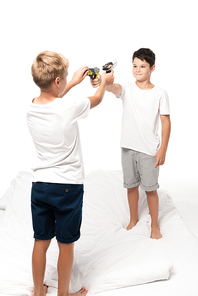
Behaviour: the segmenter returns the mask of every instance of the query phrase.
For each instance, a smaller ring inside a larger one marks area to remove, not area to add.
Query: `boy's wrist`
[[[104,77],[102,77],[100,84],[100,85],[104,85],[106,89],[107,83],[107,79],[104,75]]]
[[[112,85],[107,85],[106,90],[110,92],[111,92],[112,88],[113,83]]]
[[[78,84],[74,79],[70,79],[72,80],[68,82],[68,84],[70,87],[71,88],[77,85]]]
[[[107,73],[103,73],[102,77],[102,81],[104,81],[105,85],[105,90],[108,86],[112,86],[112,85],[114,82],[114,71],[111,71],[111,73],[105,74]]]
[[[161,146],[159,150],[163,151],[165,154],[167,150],[167,147]]]

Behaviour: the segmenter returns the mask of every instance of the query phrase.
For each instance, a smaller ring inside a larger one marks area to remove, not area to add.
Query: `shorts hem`
[[[147,187],[142,184],[140,184],[140,187],[145,191],[150,192],[158,189],[159,188],[159,184],[157,184],[153,186],[149,186]]]
[[[75,237],[70,239],[66,239],[60,238],[56,236],[57,241],[64,244],[68,244],[72,243],[76,241],[80,238],[80,234],[79,234]]]
[[[134,188],[140,185],[140,184],[138,181],[137,183],[129,184],[125,184],[124,182],[123,187],[125,188],[129,188],[127,189],[131,188]]]
[[[55,233],[47,236],[42,236],[34,234],[34,238],[40,240],[49,240],[55,237]]]

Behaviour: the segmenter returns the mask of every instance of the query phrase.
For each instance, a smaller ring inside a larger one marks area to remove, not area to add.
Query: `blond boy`
[[[40,89],[40,96],[33,99],[29,105],[27,111],[27,122],[36,150],[36,156],[33,167],[33,176],[31,200],[32,217],[35,241],[32,256],[32,268],[34,285],[33,296],[44,296],[47,292],[47,287],[44,283],[44,278],[46,262],[46,253],[52,238],[56,236],[59,249],[59,255],[57,268],[58,272],[58,296],[68,295],[83,296],[87,294],[87,290],[83,288],[79,291],[73,294],[69,294],[69,285],[73,263],[73,256],[74,242],[79,239],[82,215],[83,187],[84,172],[82,158],[78,126],[78,120],[87,117],[90,109],[97,106],[102,100],[107,86],[113,83],[114,80],[113,73],[103,75],[103,81],[94,96],[75,99],[62,98],[71,88],[83,81],[87,74],[88,67],[82,67],[75,72],[70,82],[67,85],[67,79],[69,62],[63,55],[49,51],[44,51],[39,54],[33,63],[32,68],[32,72],[33,80]]]

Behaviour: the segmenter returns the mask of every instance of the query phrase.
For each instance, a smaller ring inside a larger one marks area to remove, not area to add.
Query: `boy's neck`
[[[35,98],[34,97],[33,103],[38,104],[47,104],[54,101],[57,97],[57,95],[51,91],[47,92],[48,91],[41,91],[40,96]]]
[[[137,86],[141,89],[145,90],[149,90],[153,88],[154,88],[155,84],[154,86],[150,81],[151,80],[141,81],[136,80],[136,82],[135,82]]]

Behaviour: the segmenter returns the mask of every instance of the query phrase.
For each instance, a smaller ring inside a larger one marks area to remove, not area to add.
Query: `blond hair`
[[[41,90],[48,90],[50,87],[54,79],[57,77],[63,78],[64,74],[65,74],[67,69],[69,66],[69,62],[67,58],[66,58],[61,54],[55,53],[57,52],[47,51],[43,51],[37,56],[32,65],[31,70],[32,75],[35,83]]]

